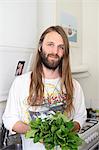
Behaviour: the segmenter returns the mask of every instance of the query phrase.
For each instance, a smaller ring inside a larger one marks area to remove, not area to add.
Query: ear
[[[39,46],[39,50],[37,51],[41,52],[42,50],[42,46]]]
[[[38,51],[41,52],[41,48],[39,47]]]

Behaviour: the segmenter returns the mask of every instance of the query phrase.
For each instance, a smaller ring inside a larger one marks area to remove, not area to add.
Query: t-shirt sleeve
[[[16,85],[17,79],[18,78],[16,78],[13,83],[10,89],[7,101],[5,110],[3,115],[3,119],[2,117],[4,125],[6,128],[7,129],[12,133],[13,133],[12,130],[13,127],[16,122],[20,120],[19,110],[18,105],[18,101],[19,97],[18,96],[19,90]]]
[[[74,80],[74,115],[73,120],[76,121],[80,124],[81,127],[81,129],[87,117],[86,109],[85,104],[85,100],[83,91],[79,83],[77,82],[79,81]]]

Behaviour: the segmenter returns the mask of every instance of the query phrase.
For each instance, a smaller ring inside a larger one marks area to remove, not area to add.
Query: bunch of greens
[[[59,112],[58,112],[54,114],[52,117],[48,117],[42,120],[41,118],[36,118],[38,119],[32,120],[30,122],[30,126],[31,130],[30,130],[25,134],[26,138],[33,138],[33,142],[35,143],[39,142],[43,142],[43,143],[45,146],[46,150],[54,150],[55,147],[58,146],[62,149],[60,150],[77,150],[79,145],[83,144],[82,143],[82,140],[77,133],[73,131],[73,126],[74,128],[73,122],[68,120],[68,118],[66,118],[66,116]]]

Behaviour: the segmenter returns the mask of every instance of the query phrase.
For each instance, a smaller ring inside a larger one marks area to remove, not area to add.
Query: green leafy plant
[[[66,116],[59,112],[56,113],[50,117],[47,117],[42,120],[41,118],[36,118],[35,120],[31,120],[29,125],[31,129],[25,134],[26,138],[33,138],[33,142],[35,143],[39,142],[43,142],[43,143],[45,146],[46,150],[54,150],[55,147],[58,146],[62,149],[60,150],[77,150],[80,145],[82,144],[82,140],[77,133],[73,131],[73,129],[74,125],[72,121],[69,120]]]

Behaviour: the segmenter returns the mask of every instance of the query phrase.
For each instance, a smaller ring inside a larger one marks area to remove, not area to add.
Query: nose
[[[58,47],[56,46],[54,46],[53,51],[54,54],[57,54],[58,52]]]

